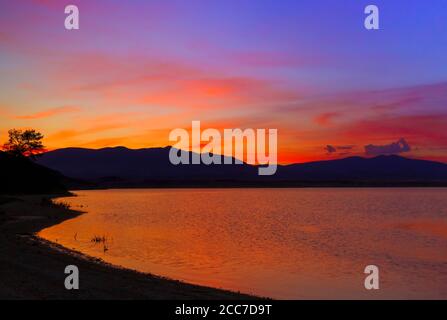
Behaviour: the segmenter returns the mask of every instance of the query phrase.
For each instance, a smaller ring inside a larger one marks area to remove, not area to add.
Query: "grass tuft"
[[[107,243],[107,238],[104,236],[96,236],[96,235],[90,240],[95,244],[103,244],[103,249],[104,253],[109,250],[109,247]]]
[[[70,204],[67,203],[62,201],[54,201],[53,199],[47,198],[42,198],[41,201],[41,206],[64,209],[64,210],[68,210],[71,208]]]

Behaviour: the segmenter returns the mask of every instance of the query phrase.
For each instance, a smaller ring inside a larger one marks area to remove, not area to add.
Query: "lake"
[[[117,265],[196,284],[222,288],[281,299],[332,299],[336,298],[371,299],[393,298],[406,299],[447,298],[447,189],[443,188],[345,188],[293,188],[289,189],[138,189],[78,191],[76,197],[58,199],[69,203],[73,209],[87,211],[82,215],[39,232],[41,237]],[[380,290],[366,290],[364,286],[364,270],[367,265],[379,266]],[[105,237],[105,243],[91,241],[95,237]]]

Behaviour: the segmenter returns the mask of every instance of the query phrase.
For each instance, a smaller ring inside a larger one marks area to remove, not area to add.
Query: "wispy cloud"
[[[333,155],[335,154],[340,156],[341,155],[347,155],[351,153],[351,151],[356,147],[353,145],[345,145],[347,146],[341,145],[343,146],[326,145],[324,148],[328,155]]]
[[[447,135],[445,128],[447,121],[447,114],[418,115],[400,115],[374,118],[355,121],[339,129],[338,136],[343,139],[355,137],[357,139],[364,141],[373,139],[378,142],[396,138],[396,136],[404,136],[408,139],[419,145],[430,145],[443,146],[447,145]]]
[[[339,117],[342,114],[339,112],[325,112],[318,115],[314,118],[314,121],[318,124],[322,126],[326,126],[332,124],[335,118]]]
[[[113,105],[121,104],[168,106],[183,109],[209,109],[251,107],[255,108],[266,103],[272,104],[282,104],[299,99],[304,93],[304,88],[291,88],[280,81],[252,75],[229,75],[221,70],[210,68],[205,68],[199,65],[172,60],[155,56],[151,57],[126,57],[97,54],[84,54],[75,56],[70,56],[60,60],[48,74],[55,92],[65,92],[65,97],[70,96],[87,95],[97,97],[102,104]],[[65,87],[58,87],[63,83]]]
[[[79,107],[69,106],[64,106],[62,107],[58,107],[49,109],[35,113],[26,115],[18,116],[14,117],[17,119],[24,120],[30,120],[41,119],[55,116],[63,114],[77,112],[81,110]]]

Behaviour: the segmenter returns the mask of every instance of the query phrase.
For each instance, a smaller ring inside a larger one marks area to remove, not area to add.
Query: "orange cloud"
[[[93,134],[95,134],[116,129],[126,128],[127,126],[124,124],[105,124],[103,125],[97,126],[93,126],[85,129],[79,130],[63,130],[56,132],[52,134],[48,137],[49,139],[54,141],[61,140],[66,140],[70,139],[84,135]]]
[[[302,67],[306,67],[318,65],[319,66],[329,58],[326,57],[318,56],[303,55],[299,56],[296,54],[286,54],[282,52],[254,51],[249,52],[238,52],[229,54],[226,58],[243,66],[262,67],[270,68],[279,67],[287,68]]]
[[[28,120],[39,119],[46,118],[62,114],[76,112],[80,110],[80,108],[71,106],[63,106],[65,107],[61,107],[53,108],[43,111],[32,114],[20,116],[16,116],[15,119]]]

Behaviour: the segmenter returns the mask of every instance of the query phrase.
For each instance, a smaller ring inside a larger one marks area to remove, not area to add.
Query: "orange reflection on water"
[[[77,197],[64,199],[74,207],[82,205],[88,213],[40,232],[40,236],[118,265],[203,285],[224,288],[278,298],[432,298],[447,297],[447,276],[445,272],[447,239],[437,232],[422,236],[416,232],[421,226],[425,229],[441,225],[437,221],[447,221],[446,189],[174,189],[166,190],[149,189],[145,190],[108,190],[79,192]],[[363,286],[365,265],[377,264],[381,271],[381,289],[377,292],[366,291]],[[427,223],[418,227],[401,228],[412,221],[423,218]],[[105,236],[108,250],[104,251],[104,244],[90,242],[94,236]]]

